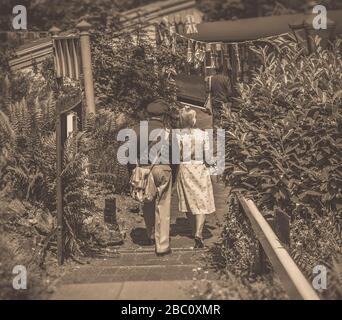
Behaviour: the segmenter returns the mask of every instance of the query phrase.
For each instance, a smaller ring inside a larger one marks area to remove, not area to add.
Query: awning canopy
[[[250,40],[254,40],[271,36],[279,35],[291,31],[289,25],[293,24],[305,19],[305,14],[294,14],[292,15],[287,15],[263,17],[224,21],[202,23],[197,25],[198,33],[196,34],[191,34],[190,37],[196,40],[208,42],[235,42]],[[342,10],[333,10],[328,12],[328,19],[333,20],[336,24],[336,34],[342,34]]]

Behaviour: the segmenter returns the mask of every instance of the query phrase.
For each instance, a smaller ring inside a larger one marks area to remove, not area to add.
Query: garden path
[[[193,240],[189,236],[190,230],[184,215],[178,212],[178,201],[176,191],[173,189],[171,223],[171,243],[173,254],[163,257],[156,257],[153,247],[145,246],[146,236],[143,219],[135,214],[134,228],[131,229],[123,246],[110,254],[92,259],[89,264],[76,266],[67,272],[58,282],[52,299],[110,299],[137,300],[141,299],[156,300],[162,299],[173,300],[193,298],[195,284],[194,279],[202,279],[212,281],[217,280],[217,275],[202,263],[207,250],[193,250]],[[205,243],[209,247],[219,240],[226,209],[227,190],[223,184],[213,177],[214,194],[217,211],[208,218],[204,232]],[[198,125],[203,128],[210,126],[211,118],[199,110],[198,115]]]

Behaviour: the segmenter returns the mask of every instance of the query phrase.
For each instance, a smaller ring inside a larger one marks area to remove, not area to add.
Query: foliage
[[[77,22],[83,18],[87,19],[100,27],[105,25],[108,17],[113,17],[119,12],[131,9],[154,1],[148,0],[75,0],[71,1],[67,0],[22,0],[20,4],[26,6],[28,14],[30,30],[48,30],[54,25],[55,25],[62,29],[73,28]],[[19,3],[14,0],[1,0],[0,9],[2,16],[0,14],[0,29],[5,30],[11,30],[11,24],[10,19],[12,16],[12,8]]]
[[[13,54],[16,43],[12,41],[5,41],[7,42],[3,42],[0,46],[0,78],[2,78],[7,74],[8,74],[10,68],[8,63]]]
[[[239,208],[236,196],[234,194],[230,194],[227,201],[228,207],[222,232],[220,241],[210,248],[206,261],[207,265],[220,275],[222,281],[218,282],[207,281],[203,284],[194,286],[194,294],[196,298],[205,299],[221,299],[225,300],[238,299],[245,300],[256,299],[260,300],[269,299],[285,299],[287,296],[283,289],[279,280],[272,271],[262,275],[259,274],[258,266],[259,256],[258,243],[249,222]]]
[[[226,222],[222,232],[223,246],[224,250],[220,251],[221,256],[221,268],[229,268],[229,270],[237,276],[249,278],[249,277],[254,276],[256,270],[254,264],[258,257],[258,248],[256,238],[250,225],[241,211],[239,211],[239,207],[235,196],[231,194],[228,199],[228,207],[229,209],[225,221]]]
[[[322,290],[321,295],[325,298],[329,299],[342,298],[342,292],[341,270],[342,266],[342,251],[341,224],[336,219],[333,213],[323,217],[318,217],[308,220],[301,218],[294,220],[291,226],[291,253],[296,263],[305,273],[308,279],[312,281],[315,275],[312,271],[316,265],[326,266],[327,270],[327,290]]]
[[[56,111],[55,100],[51,92],[47,95],[42,79],[33,78],[31,74],[31,84],[23,94],[27,97],[18,102],[14,102],[6,108],[6,113],[0,110],[0,123],[1,149],[1,164],[0,169],[1,187],[6,190],[8,195],[24,201],[28,201],[38,207],[42,207],[48,215],[50,211],[55,217],[56,207],[56,146],[55,127]],[[90,202],[84,189],[86,183],[83,166],[84,156],[75,150],[75,144],[71,138],[65,146],[65,153],[63,178],[69,183],[65,191],[66,215],[69,216],[68,222],[75,231],[79,229],[80,218],[84,215],[86,211],[91,210]],[[22,75],[18,75],[19,80]]]
[[[16,190],[16,196],[23,199],[39,202],[43,201],[50,202],[52,190],[48,186],[51,182],[43,178],[42,170],[44,172],[48,170],[49,158],[52,153],[41,153],[45,149],[43,136],[48,132],[50,132],[54,129],[55,111],[54,102],[51,95],[47,100],[38,102],[38,100],[28,106],[28,104],[24,99],[20,102],[18,102],[8,108],[8,117],[5,113],[1,112],[1,133],[6,139],[2,149],[3,165],[1,169],[2,177],[2,182],[14,190]]]
[[[42,270],[40,263],[41,259],[39,259],[41,251],[44,245],[42,240],[46,237],[40,234],[41,229],[35,228],[39,225],[34,221],[32,213],[36,210],[28,204],[28,203],[1,197],[0,220],[0,299],[35,299],[42,296],[44,290],[46,290],[49,283],[45,277],[49,270]],[[14,276],[12,272],[15,265],[22,265],[26,267],[27,271],[27,290],[15,290],[12,285]]]
[[[55,132],[56,110],[56,102],[60,108],[71,103],[75,95],[79,96],[79,92],[76,87],[71,84],[67,84],[60,89],[57,101],[51,90],[51,83],[38,75],[28,74],[19,74],[11,78],[11,86],[24,78],[22,89],[15,88],[21,93],[11,96],[15,89],[10,86],[9,105],[0,112],[0,180],[1,194],[31,203],[36,208],[40,208],[37,212],[43,211],[46,217],[52,216],[56,218],[56,137]],[[72,134],[67,140],[64,146],[64,153],[62,178],[64,189],[64,201],[66,237],[65,247],[67,256],[74,256],[83,252],[91,236],[85,222],[93,213],[96,193],[107,194],[119,193],[127,191],[128,175],[127,169],[117,163],[116,154],[118,143],[116,139],[117,132],[122,126],[127,125],[125,114],[118,115],[108,110],[99,110],[98,114],[87,122],[83,131]],[[54,232],[55,223],[44,233],[50,237]],[[14,97],[25,96],[17,102]]]
[[[339,109],[342,101],[342,92],[341,55],[339,51],[340,41],[336,45],[335,51],[319,51],[310,57],[298,56],[296,46],[281,38],[275,45],[279,51],[268,53],[267,47],[255,49],[262,62],[262,67],[255,73],[251,84],[239,84],[240,97],[236,101],[241,110],[226,121],[228,132],[227,148],[228,154],[226,176],[235,191],[244,191],[265,209],[273,211],[280,209],[294,216],[298,215],[304,217],[323,214],[330,211],[338,212],[341,205],[340,191],[341,187],[341,114]]]
[[[96,93],[99,108],[106,107],[116,111],[125,113],[127,115],[134,115],[144,107],[147,103],[156,98],[162,97],[171,102],[174,100],[175,86],[170,86],[165,70],[170,68],[180,61],[180,57],[173,55],[168,48],[162,47],[155,47],[149,39],[146,32],[137,29],[136,33],[124,33],[114,38],[111,32],[95,32],[92,43],[94,77]]]
[[[227,132],[226,148],[227,152],[225,176],[226,181],[232,188],[231,192],[238,192],[254,200],[263,214],[273,214],[277,209],[291,216],[291,228],[292,254],[306,272],[311,275],[313,265],[323,263],[332,268],[334,259],[339,262],[341,255],[341,191],[342,187],[341,154],[341,138],[342,72],[341,42],[337,41],[331,51],[319,49],[310,56],[303,56],[295,43],[281,38],[265,46],[256,47],[252,50],[260,57],[261,66],[254,74],[250,83],[242,83],[238,85],[239,97],[235,100],[240,110],[236,113],[225,113],[223,122]],[[334,297],[336,291],[327,293]],[[224,250],[230,250],[228,245]],[[301,247],[305,243],[305,250]]]
[[[301,0],[228,0],[197,0],[197,6],[204,14],[204,20],[209,21],[228,20],[232,19],[249,18],[261,16],[279,15],[296,13],[297,12],[304,12],[306,8],[306,2]],[[325,5],[327,9],[341,9],[342,7],[341,3],[337,0],[325,0],[318,3],[321,5]]]
[[[221,281],[212,281],[208,280],[196,281],[192,289],[192,294],[196,300],[278,300],[287,298],[286,294],[282,288],[278,278],[270,276],[266,276],[262,278],[259,278],[253,282],[250,282],[244,278],[240,277],[229,271],[228,271],[222,276]]]
[[[87,153],[89,157],[90,168],[92,178],[94,181],[101,182],[105,187],[105,192],[109,194],[117,193],[126,193],[129,189],[129,174],[126,166],[119,164],[117,158],[117,151],[120,145],[120,144],[117,140],[117,133],[121,128],[130,126],[129,120],[124,113],[115,113],[109,109],[100,109],[94,118],[90,119],[86,129],[86,139],[88,147]]]
[[[0,299],[12,299],[10,300],[19,299],[30,299],[36,298],[39,293],[37,289],[41,289],[41,285],[39,277],[36,273],[37,270],[31,268],[28,270],[29,276],[28,290],[14,290],[12,286],[13,276],[14,278],[12,271],[15,265],[23,265],[25,262],[29,264],[30,257],[24,256],[23,249],[19,247],[18,239],[13,239],[2,233],[0,236]]]

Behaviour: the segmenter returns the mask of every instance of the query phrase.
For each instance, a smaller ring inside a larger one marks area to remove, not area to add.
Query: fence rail
[[[303,300],[319,300],[319,297],[291,257],[269,224],[260,212],[252,200],[245,199],[244,197],[238,197],[240,203],[246,215],[251,223],[253,229],[265,253],[269,259],[275,271],[278,275],[290,299]]]

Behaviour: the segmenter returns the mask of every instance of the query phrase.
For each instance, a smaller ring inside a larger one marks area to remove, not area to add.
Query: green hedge
[[[341,297],[341,281],[338,277],[342,254],[341,220],[342,204],[341,194],[342,186],[341,160],[342,156],[341,114],[342,96],[342,67],[341,40],[336,42],[332,50],[319,50],[310,56],[303,56],[296,44],[282,37],[264,46],[251,48],[260,57],[260,67],[254,73],[249,83],[239,83],[238,88],[239,96],[235,102],[239,112],[225,112],[223,122],[227,131],[226,144],[226,168],[224,177],[232,192],[238,192],[255,201],[261,212],[271,215],[277,210],[283,211],[291,217],[291,252],[295,260],[310,279],[313,275],[312,270],[315,265],[324,264],[330,269],[328,288],[321,296],[331,298]],[[224,233],[225,244],[223,252],[231,252],[238,243],[242,243],[247,256],[255,256],[255,249],[251,246],[248,233],[239,234],[230,231],[234,218],[239,219],[237,212],[232,211]],[[238,267],[248,271],[252,266],[245,258]]]

